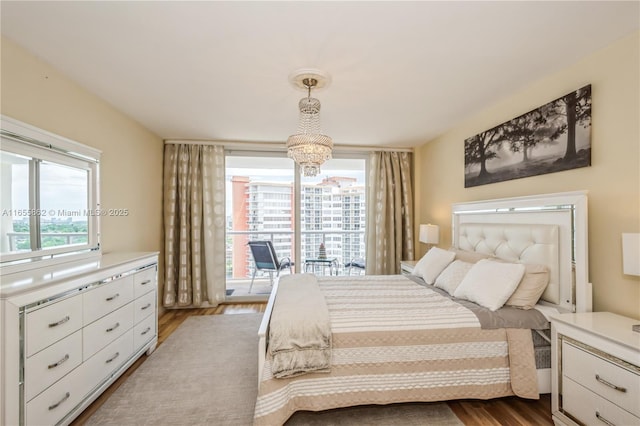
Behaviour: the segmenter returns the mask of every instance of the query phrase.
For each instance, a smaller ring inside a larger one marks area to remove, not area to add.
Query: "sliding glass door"
[[[323,164],[321,174],[313,178],[305,178],[296,173],[295,164],[282,153],[262,152],[233,152],[226,153],[226,206],[227,228],[226,244],[227,262],[227,299],[256,299],[267,298],[271,291],[273,279],[279,274],[257,264],[248,245],[248,241],[270,241],[278,260],[286,259],[291,261],[293,271],[326,274],[359,273],[361,269],[349,267],[354,261],[365,262],[365,238],[366,162],[364,158],[337,158]],[[287,275],[291,269],[286,266],[278,273]]]

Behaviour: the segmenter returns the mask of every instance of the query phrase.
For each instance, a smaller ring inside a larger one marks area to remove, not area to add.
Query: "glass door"
[[[273,279],[279,274],[266,266],[256,268],[256,262],[248,244],[249,241],[269,241],[274,250],[278,260],[288,258],[295,264],[294,233],[295,229],[294,206],[294,163],[282,153],[239,153],[227,153],[226,160],[226,200],[227,232],[226,241],[227,263],[227,300],[250,299],[266,299],[271,291]],[[285,267],[280,273],[284,274],[289,273],[289,269]]]

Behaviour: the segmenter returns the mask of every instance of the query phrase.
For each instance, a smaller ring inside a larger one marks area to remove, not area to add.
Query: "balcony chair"
[[[348,275],[351,275],[351,271],[353,267],[360,271],[365,271],[365,260],[362,258],[356,258],[358,259],[353,259],[349,262],[345,264],[345,268],[347,271]]]
[[[271,241],[267,240],[264,241],[251,241],[247,243],[250,247],[255,266],[250,287],[248,293],[251,293],[252,287],[254,283],[255,276],[258,270],[263,271],[267,271],[269,274],[271,285],[273,285],[273,272],[276,272],[276,277],[278,276],[281,270],[288,267],[290,272],[293,273],[292,269],[293,263],[289,257],[284,257],[279,260]]]

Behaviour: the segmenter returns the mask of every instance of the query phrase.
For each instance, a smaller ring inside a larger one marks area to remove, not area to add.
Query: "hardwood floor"
[[[484,425],[509,426],[527,426],[531,425],[552,426],[550,394],[542,395],[540,400],[527,400],[515,397],[500,398],[486,401],[478,400],[467,400],[449,401],[448,405],[460,420],[467,426]],[[265,312],[266,303],[244,303],[242,304],[229,304],[221,305],[215,308],[168,310],[158,319],[158,346],[190,316],[199,315],[215,315]],[[85,424],[87,420],[146,359],[146,354],[139,359],[71,424],[74,426]]]

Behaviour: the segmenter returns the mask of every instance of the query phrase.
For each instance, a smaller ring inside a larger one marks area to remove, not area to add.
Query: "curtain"
[[[225,177],[224,150],[219,146],[185,144],[166,144],[164,154],[164,260],[165,276],[163,306],[168,307],[200,307],[205,301],[215,307],[225,299],[226,276],[225,269]]]
[[[414,253],[413,210],[413,202],[411,160],[411,153],[405,152],[374,152],[370,155],[369,164],[369,188],[367,204],[367,219],[366,273],[379,275],[396,274],[400,273],[400,262],[404,259],[413,259]]]

